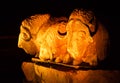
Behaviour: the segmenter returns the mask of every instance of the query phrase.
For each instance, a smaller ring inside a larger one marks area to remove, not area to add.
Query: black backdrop
[[[119,11],[119,5],[117,1],[108,1],[108,2],[104,0],[58,0],[18,0],[14,1],[8,0],[10,1],[5,0],[3,1],[1,0],[0,5],[0,78],[3,78],[0,80],[4,81],[3,83],[9,82],[16,83],[22,83],[22,80],[24,77],[23,73],[21,69],[21,64],[24,60],[29,58],[27,54],[21,49],[18,48],[17,45],[19,31],[19,27],[21,23],[22,20],[31,15],[39,13],[49,13],[53,16],[69,16],[70,12],[75,8],[83,8],[92,9],[95,13],[99,20],[105,25],[108,30],[110,34],[110,40],[111,44],[110,51],[110,55],[105,62],[106,66],[111,66],[114,68],[115,68],[119,69],[120,67],[119,62],[120,64],[119,56],[120,52],[119,54],[119,18],[120,20]]]

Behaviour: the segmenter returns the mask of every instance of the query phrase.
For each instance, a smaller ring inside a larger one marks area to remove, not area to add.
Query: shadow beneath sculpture
[[[97,83],[95,82],[104,83],[119,83],[120,81],[119,76],[120,78],[120,71],[118,70],[117,70],[111,69],[113,70],[107,69],[101,69],[98,67],[93,68],[88,66],[89,67],[83,66],[81,67],[83,68],[74,69],[76,68],[71,67],[67,67],[62,65],[52,64],[44,62],[36,63],[38,64],[31,62],[23,62],[22,67],[24,73],[26,78],[24,81],[24,83],[80,83],[78,82],[87,83]]]

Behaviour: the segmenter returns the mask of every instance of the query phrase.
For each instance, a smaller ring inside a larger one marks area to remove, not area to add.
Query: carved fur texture
[[[18,47],[24,49],[26,53],[33,55],[34,55],[44,61],[53,61],[61,63],[77,65],[79,65],[83,62],[88,63],[93,66],[95,66],[99,63],[97,62],[100,61],[104,60],[107,55],[107,51],[109,43],[109,36],[108,32],[105,28],[97,19],[92,11],[80,9],[76,9],[70,14],[69,18],[65,17],[56,18],[52,17],[48,14],[37,14],[23,20],[21,25],[20,28],[20,32],[18,42]]]

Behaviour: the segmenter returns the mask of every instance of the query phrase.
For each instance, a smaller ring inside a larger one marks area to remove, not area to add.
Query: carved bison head
[[[41,29],[41,35],[42,33],[42,32],[41,28],[44,23],[46,23],[50,16],[47,14],[42,15],[44,14],[37,14],[39,15],[34,15],[30,17],[25,19],[24,21],[23,19],[21,26],[20,25],[20,30],[18,42],[18,47],[24,49],[25,52],[31,55],[37,55],[39,52],[39,47],[40,49],[39,44],[35,44],[39,42],[36,41],[37,37],[37,35]],[[42,37],[42,35],[40,36]]]

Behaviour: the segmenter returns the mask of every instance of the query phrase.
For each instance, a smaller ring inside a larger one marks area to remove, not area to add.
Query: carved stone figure
[[[52,24],[50,25],[46,23],[46,24],[50,26],[45,26],[43,27],[48,27],[48,29],[45,33],[43,38],[42,41],[38,39],[38,41],[41,41],[40,47],[39,58],[44,61],[49,60],[54,61],[55,59],[55,62],[61,62],[65,63],[63,62],[69,62],[64,60],[66,59],[62,57],[68,56],[67,55],[67,49],[66,44],[67,46],[66,42],[67,44],[66,39],[66,29],[65,31],[67,19],[66,18],[64,19],[57,18],[59,21],[62,20],[62,22],[57,22],[55,19],[53,22],[49,22]],[[41,36],[39,35],[38,35],[39,37]]]
[[[62,69],[62,68],[57,65],[56,69],[51,67],[53,66],[48,67],[44,67],[44,66],[29,62],[23,62],[22,65],[22,69],[28,82],[33,83],[76,83],[80,82],[85,83],[92,83],[98,81],[101,83],[112,82],[110,78],[115,79],[113,75],[114,74],[116,74],[116,71],[112,74],[107,71],[101,70],[88,70],[90,71],[79,70],[67,69],[68,66],[71,67],[75,67],[79,66],[83,62],[87,63],[92,66],[94,66],[98,65],[98,62],[103,60],[106,58],[108,51],[107,51],[109,47],[109,34],[105,27],[99,22],[92,11],[85,10],[81,9],[76,9],[70,14],[69,18],[64,17],[56,18],[51,17],[49,14],[37,14],[29,17],[22,21],[22,23],[20,27],[20,30],[18,42],[18,47],[23,49],[27,54],[33,55],[38,58],[39,58],[39,60],[44,62],[48,61],[49,62],[60,63],[64,63],[64,65],[69,64]],[[102,76],[106,74],[105,78]],[[120,74],[115,75],[118,77]],[[95,79],[96,80],[91,80],[91,79]],[[65,67],[66,69],[64,72]]]
[[[38,32],[39,34],[41,37],[38,39],[42,40],[42,36],[44,35],[42,35],[48,28],[49,27],[43,28],[42,29],[42,25],[44,25],[48,20],[50,16],[47,14],[43,15],[41,14],[39,15],[35,15],[28,18],[23,21],[20,27],[20,32],[18,42],[18,47],[24,49],[25,52],[31,55],[36,55],[36,57],[39,53],[40,49],[40,41],[37,40],[38,36]],[[41,20],[43,21],[40,21]]]
[[[107,52],[109,45],[109,34],[107,30],[105,28],[96,18],[93,12],[89,10],[77,9],[75,9],[71,14],[69,18],[69,21],[66,26],[66,30],[68,34],[67,34],[68,39],[67,44],[67,49],[70,54],[70,55],[73,59],[73,65],[78,65],[83,62],[89,63],[90,65],[94,65],[94,66],[98,64],[98,61],[101,61],[105,59],[107,55],[108,51]]]
[[[34,15],[29,18],[25,19],[22,23],[21,28],[20,26],[20,31],[18,43],[18,47],[24,49],[26,53],[30,54],[31,55],[36,55],[37,58],[38,56],[41,60],[45,61],[48,60],[58,62],[68,63],[69,61],[70,60],[65,58],[69,58],[69,55],[67,54],[66,41],[66,33],[67,35],[65,27],[68,19],[65,17],[55,18],[51,18],[50,15],[46,14],[37,14],[39,15]]]
[[[20,31],[18,43],[18,47],[24,49],[26,53],[31,54],[29,55],[34,55],[43,61],[54,61],[57,63],[63,63],[75,65],[79,65],[83,62],[88,63],[93,66],[97,65],[98,61],[100,61],[104,60],[107,54],[107,52],[109,41],[109,35],[107,31],[104,26],[102,26],[99,21],[98,22],[93,12],[91,11],[79,9],[75,9],[70,15],[69,18],[64,17],[58,18],[53,18],[48,14],[40,14],[34,15],[28,18],[23,21],[21,26],[20,27]]]

